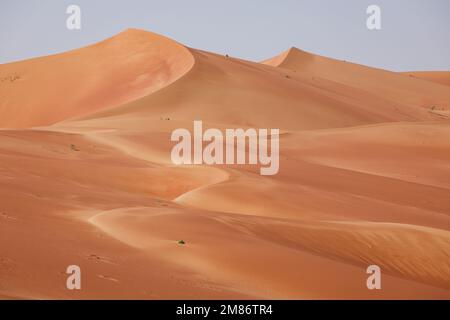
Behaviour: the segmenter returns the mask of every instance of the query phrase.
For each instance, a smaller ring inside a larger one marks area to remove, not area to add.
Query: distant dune
[[[0,96],[7,98],[2,104],[0,111],[2,116],[0,126],[14,128],[47,125],[73,117],[88,114],[102,109],[120,105],[152,93],[173,82],[187,71],[193,63],[193,58],[187,49],[173,41],[155,34],[130,30],[94,45],[65,53],[14,63],[1,65],[2,85],[0,89]]]
[[[293,48],[273,58],[258,63],[189,48],[163,36],[132,28],[100,43],[64,53],[0,66],[0,299],[134,298],[139,299],[244,299],[263,298],[312,299],[450,299],[450,93],[448,72],[397,73],[324,57]],[[193,120],[202,120],[206,128],[280,128],[280,172],[273,176],[261,176],[256,166],[240,165],[172,165],[170,133],[177,128],[192,128]],[[65,288],[67,265],[81,266],[83,290],[71,292]],[[368,290],[366,268],[374,263],[382,269],[382,290]]]
[[[440,71],[435,72],[429,71],[431,72],[405,72],[406,75],[431,81],[437,83],[442,84],[448,86],[450,86],[450,71],[445,72],[445,71],[438,72]]]

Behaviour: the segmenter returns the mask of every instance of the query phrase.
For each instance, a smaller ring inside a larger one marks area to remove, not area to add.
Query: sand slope
[[[0,298],[127,298],[150,299],[173,298],[268,298],[309,299],[450,298],[450,118],[450,90],[444,84],[331,59],[292,49],[261,64],[185,47],[165,37],[138,30],[129,30],[98,44],[58,55],[0,66],[0,74],[7,79],[0,83],[0,216]],[[220,166],[175,166],[170,162],[171,130],[182,127],[192,129],[192,120],[202,120],[206,128],[280,128],[280,173],[274,176],[260,176],[259,167],[242,165]],[[73,263],[82,267],[83,290],[71,292],[65,288],[65,268]],[[367,290],[365,269],[373,263],[382,268],[382,290]]]
[[[112,38],[91,46],[61,54],[8,64],[0,65],[0,95],[1,103],[0,108],[1,128],[20,128],[47,125],[76,116],[90,113],[108,107],[116,106],[149,94],[171,83],[188,71],[193,62],[193,57],[184,47],[171,40],[155,34],[133,30],[128,30]]]
[[[427,80],[448,86],[450,86],[450,72],[446,71],[432,71],[428,72],[424,71],[425,72],[404,72],[403,74],[408,75],[406,76],[414,77]]]
[[[412,77],[406,77],[401,74],[354,64],[308,53],[296,48],[292,48],[287,51],[271,59],[264,61],[263,63],[293,70],[303,74],[307,74],[316,77],[330,80],[362,89],[369,92],[384,96],[389,100],[429,108],[433,106],[438,106],[447,110],[450,108],[450,92],[447,87]]]

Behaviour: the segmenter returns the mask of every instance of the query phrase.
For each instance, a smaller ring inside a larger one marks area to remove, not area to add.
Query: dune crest
[[[450,71],[432,71],[428,72],[403,72],[402,74],[406,75],[410,77],[414,77],[438,83],[443,85],[450,86]]]
[[[296,48],[292,48],[277,56],[262,62],[262,63],[282,68],[288,69],[314,77],[331,80],[381,96],[394,102],[429,108],[437,106],[445,110],[450,110],[450,91],[444,86],[414,77],[406,77],[402,74],[364,66],[340,60],[333,59],[322,56],[309,53]]]
[[[0,66],[0,209],[0,298],[40,299],[256,299],[260,298],[301,299],[450,299],[450,287],[450,182],[450,90],[444,85],[416,77],[327,58],[293,48],[269,60],[258,63],[186,47],[162,36],[139,30],[130,30],[88,47],[55,55]],[[257,165],[174,165],[171,160],[171,133],[177,128],[191,128],[194,120],[201,120],[204,129],[250,128],[280,129],[279,173],[272,176],[261,176]],[[67,264],[79,265],[83,275],[83,291],[66,291]],[[382,270],[382,290],[367,290],[367,266],[377,264]]]
[[[120,105],[124,103],[152,93],[172,83],[182,76],[192,67],[193,57],[185,47],[165,37],[152,33],[134,29],[128,29],[120,34],[91,46],[55,55],[7,64],[0,65],[0,77],[7,80],[0,82],[0,96],[4,97],[0,106],[0,128],[20,128],[50,125],[56,122],[91,113],[106,108]]]

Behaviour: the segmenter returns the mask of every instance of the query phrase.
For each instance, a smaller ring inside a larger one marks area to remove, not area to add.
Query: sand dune
[[[447,87],[438,85],[413,77],[406,77],[401,74],[350,63],[308,53],[296,48],[292,48],[287,51],[271,59],[265,61],[262,63],[288,69],[314,77],[327,79],[361,89],[365,91],[383,96],[388,100],[428,108],[435,106],[448,110],[450,107],[450,92]]]
[[[128,30],[114,37],[89,47],[55,55],[15,63],[0,65],[1,82],[0,95],[2,102],[0,109],[1,128],[21,128],[48,125],[73,117],[91,113],[101,109],[120,105],[151,93],[171,83],[188,71],[193,63],[193,58],[187,49],[173,41],[155,34],[134,30]]]
[[[189,48],[153,33],[131,29],[100,43],[66,53],[0,66],[0,199],[0,299],[136,298],[141,299],[184,298],[214,298],[363,299],[397,298],[408,299],[450,299],[450,90],[433,76],[400,74],[318,56],[294,48],[261,64]],[[273,176],[262,176],[254,165],[172,165],[170,133],[177,128],[192,128],[193,120],[202,120],[206,128],[280,128],[280,172]],[[67,291],[65,268],[74,263],[82,268],[83,290]],[[382,290],[368,290],[366,268],[373,263],[382,268]]]
[[[404,72],[405,75],[412,77],[414,77],[431,81],[437,83],[445,85],[450,86],[450,72],[448,71],[437,71],[433,72],[433,71],[428,72],[424,71],[426,72]]]
[[[183,77],[172,85],[151,95],[126,104],[84,117],[84,119],[94,119],[110,117],[146,117],[153,119],[167,118],[173,121],[193,121],[200,117],[205,122],[212,123],[216,126],[275,127],[291,130],[298,130],[348,126],[395,121],[422,120],[430,120],[440,117],[424,109],[397,102],[388,102],[382,95],[372,94],[369,102],[364,102],[368,94],[356,88],[323,80],[319,82],[292,72],[255,63],[190,49],[196,61],[190,71]],[[217,101],[221,102],[221,108],[214,107]],[[278,112],[281,106],[284,112]]]

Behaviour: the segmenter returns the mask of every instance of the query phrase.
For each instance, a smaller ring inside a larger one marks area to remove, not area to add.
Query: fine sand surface
[[[450,299],[450,90],[448,73],[396,73],[322,57],[293,48],[260,64],[185,47],[160,35],[132,29],[97,44],[61,54],[0,66],[0,299],[111,299],[229,299],[379,299],[384,298],[419,299]],[[273,176],[261,176],[255,165],[173,165],[170,158],[172,131],[177,128],[192,129],[194,120],[202,120],[204,128],[280,128],[280,172]],[[82,290],[66,290],[66,269],[68,265],[80,265],[82,272]],[[374,263],[382,269],[382,290],[368,290],[366,268]]]
[[[424,71],[425,72],[407,72],[403,73],[411,77],[415,77],[431,81],[445,85],[450,86],[450,71],[432,71],[428,72]]]

